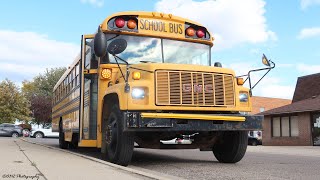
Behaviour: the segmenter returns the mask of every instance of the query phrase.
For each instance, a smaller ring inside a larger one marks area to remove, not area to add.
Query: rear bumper
[[[262,128],[262,124],[263,116],[257,116],[234,114],[221,114],[217,115],[209,114],[184,114],[162,113],[154,113],[132,112],[124,112],[124,120],[126,125],[124,128],[125,131],[132,131],[136,132],[143,131],[156,131],[160,132],[181,131],[238,131],[261,130]]]

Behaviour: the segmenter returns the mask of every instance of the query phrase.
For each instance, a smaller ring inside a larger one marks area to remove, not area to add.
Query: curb
[[[32,142],[28,140],[23,138],[18,138],[21,140],[28,143],[38,145],[49,149],[53,149],[59,151],[67,153],[80,157],[96,162],[102,164],[112,167],[118,170],[125,171],[133,174],[142,176],[146,178],[152,179],[163,180],[170,180],[169,178],[156,175],[138,170],[118,165],[105,161],[92,157],[86,155],[80,154],[66,150],[57,148],[34,142]],[[172,178],[176,179],[180,179],[181,178],[172,176]],[[164,175],[167,176],[171,176],[169,175]]]

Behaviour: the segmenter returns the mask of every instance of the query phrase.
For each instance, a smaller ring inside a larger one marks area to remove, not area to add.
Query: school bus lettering
[[[160,32],[168,32],[166,28],[165,23],[160,21],[152,21],[141,19],[140,20],[140,29],[143,30],[157,31]]]

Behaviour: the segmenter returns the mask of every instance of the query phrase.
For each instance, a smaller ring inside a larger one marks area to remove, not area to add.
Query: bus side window
[[[90,69],[90,65],[91,55],[91,48],[89,48],[91,47],[87,48],[85,58],[85,62],[84,66],[86,66],[83,68],[87,69]]]
[[[96,57],[94,53],[92,53],[91,58],[91,69],[97,69],[98,67],[98,57]]]
[[[98,59],[95,55],[90,47],[88,47],[86,52],[85,61],[85,69],[97,69],[98,67]]]

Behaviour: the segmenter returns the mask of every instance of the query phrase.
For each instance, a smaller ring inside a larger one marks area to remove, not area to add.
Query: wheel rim
[[[17,133],[13,133],[12,136],[12,137],[17,138],[18,136],[18,134]]]
[[[117,149],[118,140],[117,135],[117,118],[115,114],[113,113],[111,113],[108,120],[108,124],[106,130],[106,142],[108,151],[110,155],[110,156],[114,156],[115,153]]]
[[[43,137],[42,134],[38,133],[36,134],[36,138],[42,138]]]

